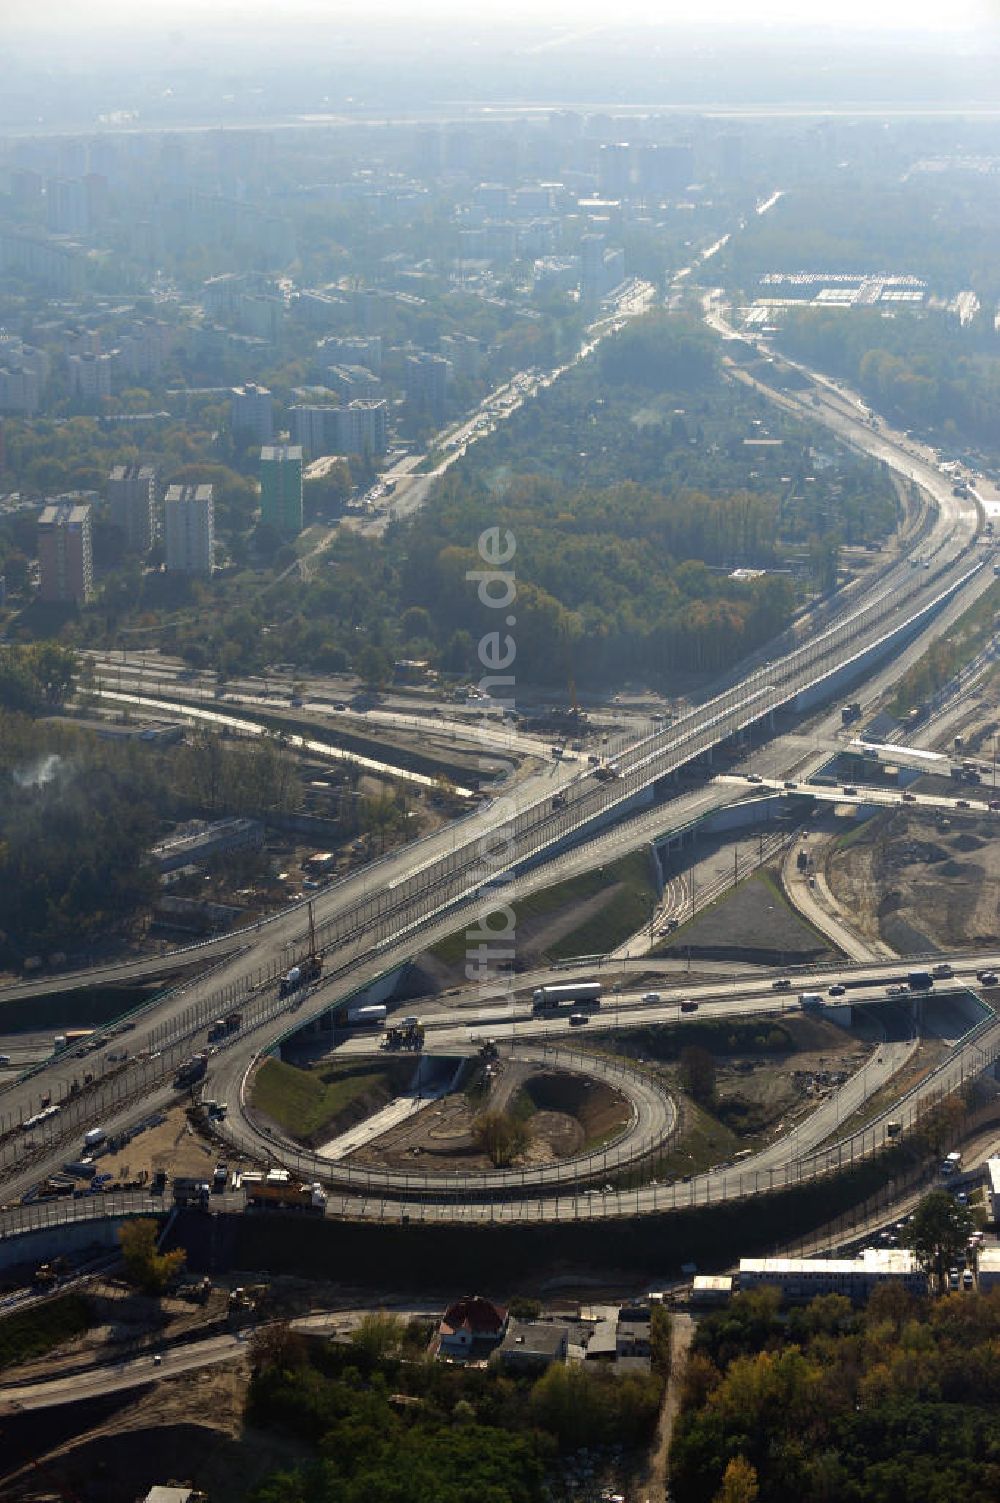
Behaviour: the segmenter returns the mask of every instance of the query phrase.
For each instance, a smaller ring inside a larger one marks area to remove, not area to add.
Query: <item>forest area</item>
[[[994,194],[982,192],[982,181],[974,176],[911,174],[904,180],[858,182],[853,172],[846,181],[800,186],[783,197],[768,214],[749,221],[744,232],[726,246],[717,263],[728,285],[750,291],[763,273],[804,271],[862,275],[907,274],[926,279],[934,293],[949,299],[969,287],[985,302],[1000,299],[1000,274],[995,253],[996,236],[1000,226],[1000,207]]]
[[[854,309],[843,312],[793,311],[786,320],[777,341],[781,349],[793,357],[849,381],[880,412],[893,422],[937,433],[944,444],[976,443],[995,456],[1000,420],[1000,336],[980,319],[967,329],[941,312],[906,312],[887,318],[876,310]]]
[[[898,1287],[877,1290],[860,1313],[841,1295],[822,1296],[784,1316],[776,1290],[764,1289],[737,1295],[726,1310],[700,1320],[684,1379],[681,1414],[670,1455],[671,1489],[678,1503],[802,1503],[986,1503],[1000,1495],[1000,1374],[995,1357],[1000,1334],[1000,1296],[961,1293],[936,1300],[914,1300]]]
[[[846,454],[813,453],[815,435],[724,380],[710,338],[694,319],[655,316],[609,341],[596,366],[573,373],[530,405],[451,470],[412,529],[400,586],[407,607],[425,612],[428,637],[422,645],[458,671],[470,664],[481,615],[466,581],[479,532],[490,525],[509,529],[517,539],[518,675],[532,681],[557,682],[569,673],[588,685],[639,677],[665,688],[681,676],[718,672],[784,627],[800,588],[827,588],[840,544],[876,542],[890,531],[896,514],[891,489],[878,468]],[[757,577],[732,578],[736,568],[760,571]]]
[[[270,739],[225,745],[215,736],[195,736],[184,746],[166,749],[135,741],[115,742],[96,739],[72,725],[0,712],[0,962],[17,965],[39,950],[72,950],[143,926],[159,889],[157,874],[148,856],[149,848],[169,827],[170,821],[194,815],[251,814],[295,808],[300,798],[300,776],[291,756]]]
[[[598,1363],[553,1364],[543,1374],[512,1374],[491,1367],[440,1364],[427,1354],[428,1328],[384,1314],[369,1316],[349,1344],[306,1348],[301,1339],[278,1327],[251,1352],[255,1365],[247,1412],[248,1420],[306,1448],[306,1457],[265,1481],[253,1495],[253,1503],[470,1503],[540,1503],[553,1495],[546,1477],[561,1454],[586,1446],[592,1459],[600,1449],[621,1452],[642,1444],[652,1432],[664,1387],[661,1372],[617,1375]]]

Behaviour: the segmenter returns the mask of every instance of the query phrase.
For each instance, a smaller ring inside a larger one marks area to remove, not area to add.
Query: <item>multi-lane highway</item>
[[[966,1011],[966,1021],[952,1026],[963,1038],[943,1063],[892,1104],[880,1108],[863,1127],[843,1133],[842,1128],[871,1097],[884,1091],[913,1049],[914,1033],[903,1030],[874,1050],[860,1070],[778,1140],[752,1158],[669,1184],[649,1184],[634,1190],[599,1189],[599,1182],[628,1165],[640,1149],[655,1150],[670,1122],[652,1123],[649,1137],[632,1135],[574,1173],[553,1176],[557,1193],[529,1183],[518,1170],[507,1175],[456,1177],[382,1174],[346,1163],[330,1164],[275,1137],[243,1111],[241,1082],[248,1066],[242,1049],[221,1053],[213,1075],[213,1090],[229,1088],[230,1110],[226,1133],[232,1145],[259,1160],[284,1162],[304,1179],[320,1178],[339,1187],[330,1198],[327,1213],[369,1219],[558,1220],[680,1208],[793,1184],[832,1172],[879,1150],[897,1131],[908,1132],[927,1108],[993,1064],[1000,1054],[1000,1022],[988,1001],[961,1001],[977,996],[976,971],[1000,961],[992,955],[954,960],[955,979],[942,985]],[[796,1005],[795,993],[775,992],[772,977],[758,976],[662,991],[658,1002],[648,1004],[638,992],[625,992],[603,1010],[599,1026],[613,1028],[657,1021],[684,1021],[680,1001],[698,1002],[700,1011],[723,1016],[780,1015]],[[566,1021],[539,1020],[504,1003],[472,1010],[457,1005],[426,1016],[427,1047],[441,1053],[466,1051],[487,1034],[537,1058],[537,1041],[547,1034],[559,1040],[561,1058],[572,1039]],[[885,1001],[885,984],[900,981],[900,962],[893,966],[827,968],[797,975],[794,988],[824,994],[839,974],[850,985],[849,998]],[[148,1197],[110,1197],[108,1212],[155,1207]],[[92,1205],[73,1203],[46,1211],[53,1218],[92,1215]],[[4,1214],[7,1231],[39,1217],[38,1207]],[[354,1038],[346,1048],[350,1055],[372,1051],[372,1039]],[[269,1026],[253,1031],[246,1042],[263,1048]],[[592,1056],[568,1061],[582,1069],[596,1069]],[[220,1209],[236,1209],[229,1195],[219,1199]]]
[[[611,768],[563,765],[525,780],[453,826],[328,887],[316,899],[318,939],[330,958],[327,981],[301,1000],[294,1026],[317,1019],[339,999],[479,912],[500,910],[517,884],[544,880],[523,873],[551,866],[568,846],[668,790],[673,775],[752,726],[770,727],[775,712],[836,691],[851,670],[864,677],[891,655],[897,672],[901,647],[986,588],[992,576],[974,543],[976,510],[942,486],[941,477],[886,431],[875,433],[857,416],[823,407],[809,412],[848,441],[929,488],[939,505],[936,521],[923,545],[927,569],[896,563],[842,602],[839,613],[806,640],[789,642],[726,689],[674,722],[619,745]],[[276,973],[299,955],[304,939],[303,914],[291,911],[256,929],[240,954],[223,959],[211,978],[191,983],[183,994],[161,1001],[137,1022],[130,1059],[114,1071],[114,1079],[69,1104],[62,1125],[46,1133],[49,1139],[106,1111],[106,1091],[116,1092],[123,1121],[152,1099],[166,1094],[174,1066],[216,1013],[239,1000],[250,1025],[227,1057],[240,1064],[291,1024],[287,1005],[277,998]],[[59,1058],[40,1077],[0,1092],[0,1116],[22,1113],[44,1090],[65,1087],[68,1062]],[[657,820],[687,817],[684,798],[673,801]],[[708,798],[724,803],[733,793],[718,786]],[[811,1148],[823,1139],[807,1135]]]

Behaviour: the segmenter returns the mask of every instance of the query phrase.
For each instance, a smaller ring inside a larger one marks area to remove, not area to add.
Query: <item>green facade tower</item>
[[[268,445],[261,448],[260,459],[261,497],[261,520],[272,527],[284,539],[296,537],[303,529],[302,448],[297,445]]]

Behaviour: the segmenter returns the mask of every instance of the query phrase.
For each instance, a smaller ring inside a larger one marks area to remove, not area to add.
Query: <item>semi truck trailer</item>
[[[599,982],[581,981],[544,986],[533,991],[532,998],[532,1009],[535,1014],[569,1007],[598,1009],[600,1005],[602,988]]]

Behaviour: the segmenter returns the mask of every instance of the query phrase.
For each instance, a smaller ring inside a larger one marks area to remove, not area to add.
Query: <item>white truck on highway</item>
[[[599,982],[581,981],[580,982],[549,985],[543,986],[532,992],[532,1009],[535,1014],[571,1007],[599,1009],[602,988]]]
[[[355,1027],[370,1027],[383,1028],[386,1022],[387,1014],[387,1006],[374,1004],[347,1008],[345,1021],[348,1026]]]

